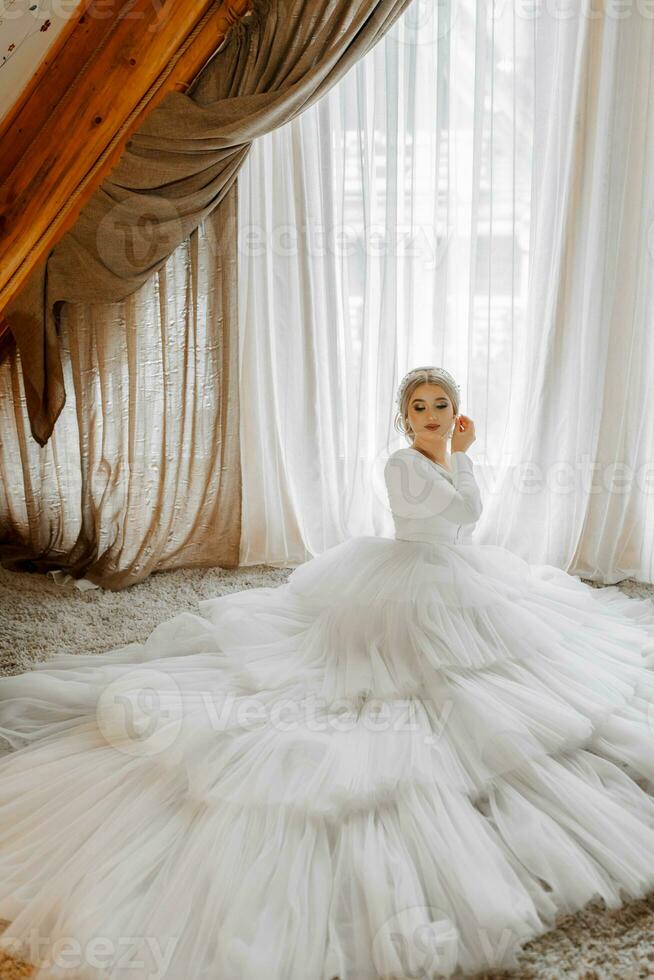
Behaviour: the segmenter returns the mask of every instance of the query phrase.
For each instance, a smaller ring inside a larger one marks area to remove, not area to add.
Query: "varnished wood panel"
[[[47,63],[42,65],[35,82],[6,120],[0,135],[3,150],[0,165],[0,311],[5,307],[37,265],[75,221],[85,203],[119,159],[127,140],[167,91],[186,88],[219,47],[232,25],[250,10],[250,0],[225,0],[221,3],[203,0],[188,5],[177,0],[116,0],[109,19],[105,0],[86,0]],[[0,336],[7,327],[6,321],[0,321]]]

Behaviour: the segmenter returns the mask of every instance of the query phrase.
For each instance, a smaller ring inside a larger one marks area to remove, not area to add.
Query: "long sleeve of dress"
[[[386,462],[384,474],[391,510],[398,518],[426,520],[439,517],[455,524],[467,524],[476,522],[482,511],[481,495],[473,472],[473,462],[462,450],[451,453],[452,481],[427,459],[417,452],[400,450],[392,455]]]

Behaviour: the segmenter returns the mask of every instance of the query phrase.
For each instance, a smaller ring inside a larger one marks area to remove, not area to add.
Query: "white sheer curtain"
[[[651,581],[651,552],[636,547],[646,538],[653,512],[646,492],[561,490],[556,477],[561,468],[574,469],[586,453],[591,464],[610,458],[643,462],[652,443],[644,382],[653,359],[647,328],[651,267],[646,237],[651,216],[651,141],[647,112],[651,86],[651,22],[633,13],[629,21],[575,5],[566,12],[553,5],[416,0],[383,41],[318,104],[256,144],[239,178],[240,376],[243,506],[242,563],[295,564],[353,534],[393,534],[380,472],[386,455],[405,442],[392,430],[393,396],[399,377],[416,364],[438,363],[454,373],[464,390],[463,411],[476,421],[477,440],[471,451],[483,484],[485,511],[474,538],[505,545],[532,561],[547,561],[607,582],[631,575]]]
[[[571,17],[539,17],[536,47],[531,251],[531,273],[523,355],[516,379],[517,419],[512,420],[487,500],[481,539],[497,541],[535,561],[545,561],[608,585],[628,577],[653,582],[654,498],[652,377],[654,357],[652,274],[654,198],[654,10],[639,4],[620,6],[608,2]]]

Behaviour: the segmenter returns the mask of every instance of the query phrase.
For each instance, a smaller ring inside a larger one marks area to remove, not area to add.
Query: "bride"
[[[473,421],[460,413],[459,388],[446,370],[424,366],[408,373],[398,391],[396,424],[409,443],[388,457],[384,473],[396,538],[362,536],[347,540],[293,570],[285,584],[214,597],[158,625],[146,640],[96,655],[61,654],[1,682],[0,694],[0,918],[7,920],[1,947],[36,965],[34,977],[195,980],[359,980],[447,977],[515,967],[522,945],[598,896],[613,909],[654,889],[654,613],[650,600],[627,598],[615,586],[596,590],[552,565],[530,565],[505,548],[473,543],[470,533],[482,510],[469,449],[475,438]]]

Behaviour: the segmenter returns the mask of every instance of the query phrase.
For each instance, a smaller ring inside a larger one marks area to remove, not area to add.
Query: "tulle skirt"
[[[362,980],[451,977],[514,967],[523,944],[598,896],[613,908],[654,888],[654,604],[610,588],[596,590],[551,565],[530,565],[505,548],[471,543],[448,545],[358,536],[295,568],[284,584],[219,596],[159,624],[145,640],[92,655],[60,654],[0,683],[0,731],[6,748],[0,759],[0,918],[10,920],[0,946],[38,965],[34,978],[224,980]]]

